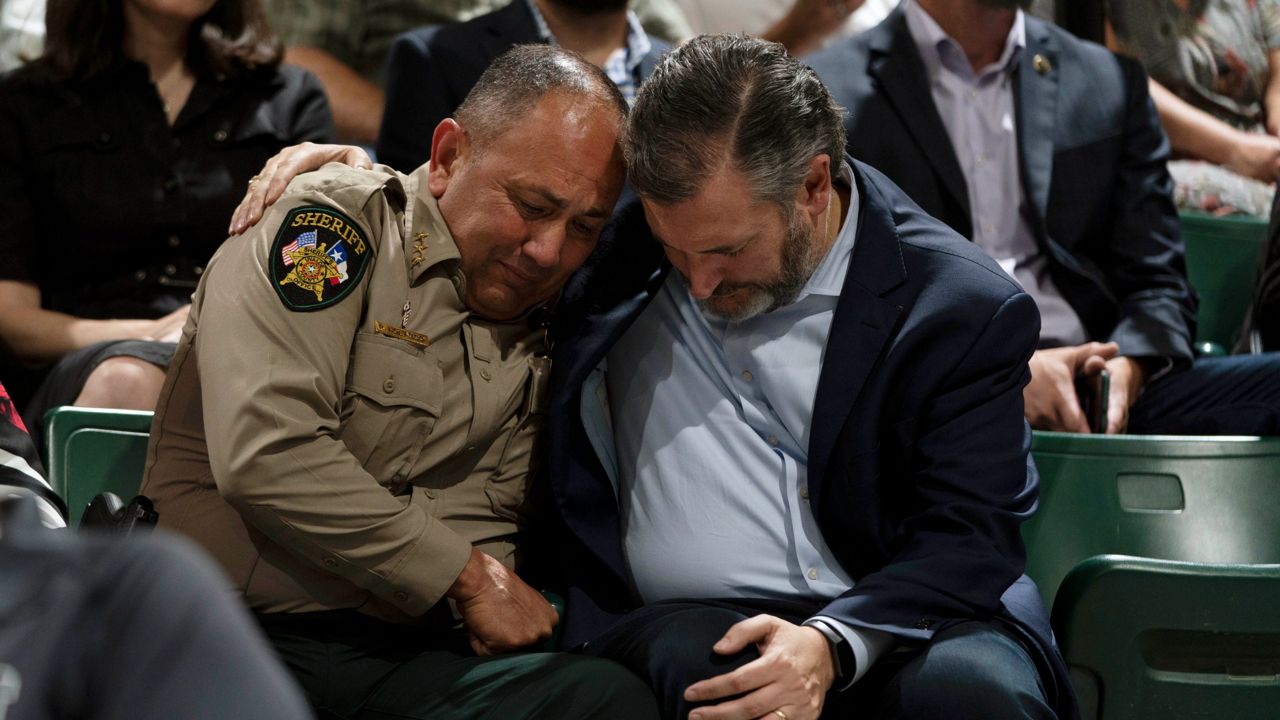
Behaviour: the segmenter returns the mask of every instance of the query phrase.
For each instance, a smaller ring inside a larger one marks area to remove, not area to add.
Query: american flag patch
[[[301,234],[290,244],[282,248],[282,259],[286,267],[291,266],[294,262],[291,254],[302,248],[312,247],[317,244],[318,233],[317,229]]]

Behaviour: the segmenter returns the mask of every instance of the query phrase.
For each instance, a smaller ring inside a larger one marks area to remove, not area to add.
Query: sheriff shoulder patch
[[[370,259],[370,248],[358,225],[346,215],[327,207],[306,206],[293,209],[286,217],[271,247],[268,263],[271,279],[284,305],[292,311],[313,311],[333,305],[346,297],[358,285]]]

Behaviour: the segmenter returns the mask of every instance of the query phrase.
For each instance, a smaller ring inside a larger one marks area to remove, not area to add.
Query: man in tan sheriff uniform
[[[513,572],[546,389],[545,313],[567,278],[587,257],[620,192],[624,174],[619,143],[627,106],[606,76],[577,56],[546,46],[525,46],[495,61],[453,119],[443,121],[433,134],[432,161],[408,175],[334,165],[298,178],[251,232],[227,242],[207,268],[157,407],[143,492],[155,501],[163,525],[195,538],[218,559],[244,596],[322,717],[648,718],[656,713],[650,691],[618,665],[576,656],[534,653],[497,655],[534,645],[549,636],[557,619],[553,608]]]

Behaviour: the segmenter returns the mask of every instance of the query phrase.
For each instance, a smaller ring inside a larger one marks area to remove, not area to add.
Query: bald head
[[[580,101],[595,103],[615,114],[620,124],[624,122],[628,111],[627,103],[615,85],[601,69],[587,61],[577,53],[549,45],[518,45],[492,61],[453,116],[466,132],[475,152],[482,152],[490,141],[530,114],[540,100],[552,93],[561,93]]]

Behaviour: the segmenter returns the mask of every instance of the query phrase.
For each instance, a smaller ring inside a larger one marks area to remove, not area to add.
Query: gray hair
[[[706,35],[697,37],[669,54],[643,86],[632,110],[625,148],[630,180],[640,196],[662,204],[679,203],[696,195],[708,176],[727,159],[746,176],[758,201],[778,203],[788,213],[813,157],[824,154],[831,158],[833,180],[839,174],[846,143],[841,110],[813,70],[790,57],[781,45],[740,35]]]
[[[478,151],[482,151],[486,140],[499,136],[516,122],[525,117],[543,97],[553,92],[586,96],[615,111],[620,122],[625,122],[629,107],[617,87],[602,70],[575,52],[544,44],[515,45],[491,63],[456,110],[453,117],[465,131]]]

